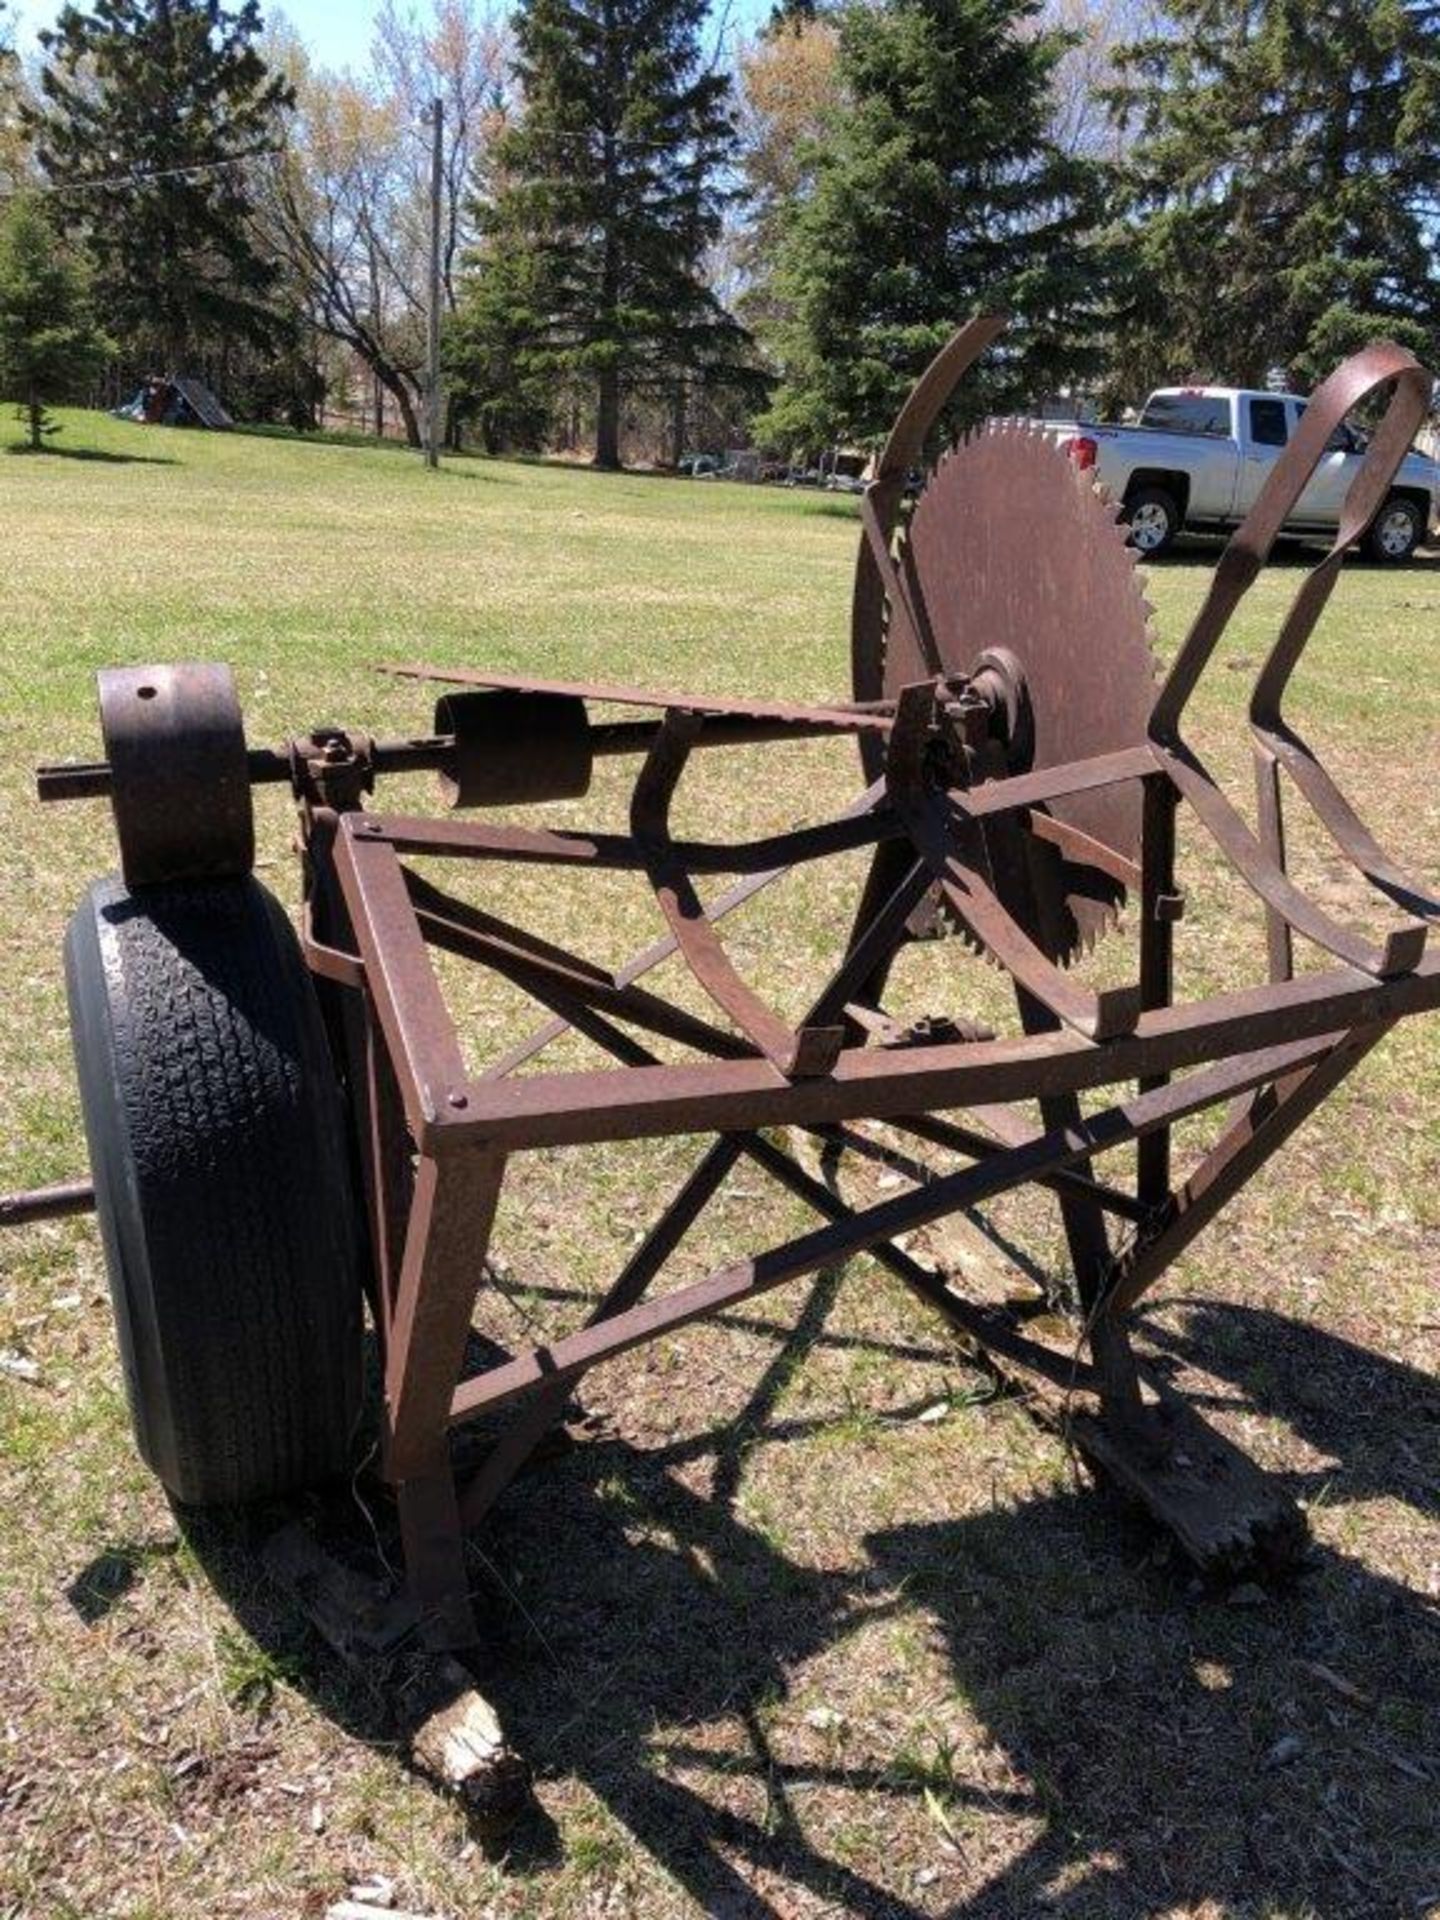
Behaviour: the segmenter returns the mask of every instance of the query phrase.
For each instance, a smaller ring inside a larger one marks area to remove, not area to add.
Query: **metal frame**
[[[571,793],[594,752],[643,754],[625,834],[370,812],[362,798],[388,767],[439,767],[453,799],[485,795],[485,767],[461,736],[464,696],[445,707],[456,733],[388,744],[334,731],[249,757],[250,780],[289,778],[302,805],[306,955],[317,977],[355,1115],[374,1262],[371,1304],[384,1359],[383,1472],[397,1493],[409,1580],[437,1643],[472,1639],[462,1533],[485,1516],[561,1412],[572,1385],[606,1360],[862,1251],[1005,1367],[1096,1402],[1100,1451],[1196,1546],[1206,1526],[1176,1493],[1182,1410],[1142,1389],[1128,1335],[1132,1309],[1201,1230],[1400,1018],[1440,1007],[1440,960],[1425,947],[1440,904],[1392,864],[1281,713],[1283,694],[1348,547],[1376,513],[1428,399],[1429,377],[1399,348],[1372,348],[1326,382],[1224,559],[1137,744],[1061,766],[1013,774],[994,758],[1005,656],[966,678],[927,658],[924,609],[899,555],[902,480],[955,381],[999,329],[989,318],[965,328],[924,377],[898,423],[867,501],[856,595],[857,630],[884,612],[897,658],[914,658],[916,676],[887,698],[857,654],[857,701],[811,708],[407,667],[396,671],[531,701],[537,768],[508,768],[525,792]],[[539,1148],[680,1135],[714,1136],[579,1331],[464,1370],[496,1209],[513,1160]],[[1340,418],[1383,386],[1391,395],[1331,553],[1305,580],[1255,686],[1251,714],[1261,806],[1257,836],[1227,802],[1180,730],[1189,697]],[[1086,1358],[1056,1352],[1014,1311],[967,1299],[899,1243],[914,1229],[1028,1183],[1054,1192],[1065,1231]],[[673,837],[670,806],[694,750],[782,738],[858,743],[869,784],[851,809],[818,825],[738,845]],[[868,847],[873,861],[859,916],[802,1022],[786,1022],[734,966],[720,932],[726,914],[795,867]],[[442,891],[415,869],[427,857],[554,868],[572,876],[579,907],[586,873],[625,872],[650,890],[667,935],[618,973]],[[1188,806],[1262,904],[1268,936],[1269,981],[1186,1005],[1174,1002],[1177,809]],[[903,1031],[883,1011],[884,982],[928,895],[1012,976],[1020,1031],[997,1038],[956,1015],[936,1028]],[[1140,905],[1135,980],[1096,994],[1057,964],[1044,930],[1048,903],[1024,852],[1029,838],[1054,844],[1128,890]],[[817,1213],[816,1228],[659,1295],[652,1286],[742,1156]],[[1285,772],[1357,869],[1406,917],[1374,942],[1343,928],[1297,889],[1286,868],[1280,773]],[[544,1019],[530,1040],[471,1073],[432,960],[436,948],[496,971],[527,993]],[[866,1207],[850,1207],[767,1131],[784,1126],[905,1166],[889,1142],[897,1132],[940,1152],[906,1191]],[[1133,782],[1144,822],[1138,862],[1087,838],[1048,810],[1069,795]],[[1174,1127],[1193,1114],[1229,1104],[1219,1139],[1179,1181],[1171,1172]],[[454,1429],[509,1408],[510,1421],[472,1476],[457,1485],[449,1442]],[[594,1041],[615,1064],[591,1071],[533,1071],[543,1049],[570,1031]],[[718,1016],[702,1018],[640,982],[677,954]],[[114,790],[109,768],[43,773],[49,797]],[[578,725],[576,701],[658,707],[659,718]],[[1335,964],[1297,977],[1290,948],[1298,933]],[[1100,1178],[1096,1160],[1133,1149],[1133,1181]],[[1283,1502],[1267,1510],[1272,1539],[1299,1533],[1299,1519]],[[695,880],[716,874],[733,885],[707,910]],[[688,1050],[680,1065],[656,1057],[654,1036]],[[1079,1096],[1100,1088],[1110,1102],[1086,1113]]]

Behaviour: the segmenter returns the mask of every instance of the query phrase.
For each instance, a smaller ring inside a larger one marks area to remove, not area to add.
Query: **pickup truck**
[[[1121,504],[1131,543],[1146,556],[1162,553],[1182,530],[1224,532],[1240,524],[1273,463],[1279,457],[1307,404],[1302,396],[1219,387],[1177,387],[1152,393],[1136,426],[1072,425],[1052,429],[1076,465],[1091,472]],[[1410,558],[1440,514],[1440,464],[1414,450],[1407,454],[1390,492],[1360,543],[1368,558],[1393,564]],[[1333,533],[1366,443],[1359,431],[1342,423],[1286,527],[1294,535]]]

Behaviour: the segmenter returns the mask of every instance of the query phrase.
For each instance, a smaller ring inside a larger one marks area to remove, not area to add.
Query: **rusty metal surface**
[[[452,808],[514,805],[582,797],[590,788],[594,758],[591,730],[584,702],[578,694],[509,689],[443,695],[435,705],[435,732],[453,739],[453,754],[439,776],[442,800]]]
[[[352,1104],[376,1269],[370,1298],[385,1357],[384,1471],[396,1485],[412,1586],[440,1638],[467,1632],[461,1528],[485,1515],[562,1410],[570,1386],[610,1358],[862,1251],[999,1362],[1098,1403],[1110,1446],[1143,1493],[1152,1452],[1156,1512],[1179,1504],[1195,1537],[1206,1536],[1142,1401],[1127,1326],[1132,1305],[1398,1020],[1440,1008],[1440,958],[1425,945],[1438,903],[1396,867],[1283,716],[1283,698],[1349,543],[1383,500],[1429,379],[1398,349],[1371,349],[1328,381],[1224,558],[1177,661],[1157,694],[1146,607],[1112,510],[1047,439],[1012,424],[989,427],[943,456],[906,512],[908,478],[956,381],[1002,330],[992,315],[963,328],[923,377],[900,415],[864,504],[853,613],[854,698],[807,706],[415,665],[387,672],[476,691],[441,697],[433,733],[392,741],[332,728],[247,757],[236,717],[217,719],[216,830],[177,857],[236,857],[235,780],[291,782],[306,850],[305,942]],[[531,1151],[682,1134],[711,1137],[580,1329],[464,1369],[467,1335],[485,1311],[486,1257],[497,1206]],[[1258,679],[1249,710],[1261,797],[1258,834],[1235,813],[1182,733],[1188,699],[1339,417],[1386,384],[1392,394],[1330,557],[1305,579]],[[1060,1207],[1079,1355],[1057,1356],[1013,1312],[973,1298],[902,1243],[918,1226],[1030,1184]],[[773,739],[862,757],[867,789],[835,817],[743,842],[673,835],[670,812],[694,752]],[[798,1021],[783,1017],[726,943],[726,918],[793,868],[870,848],[870,877]],[[1176,816],[1193,815],[1255,896],[1268,976],[1236,991],[1176,1003],[1173,929],[1185,909]],[[624,874],[653,905],[658,940],[623,966],[544,938],[491,906],[453,897],[423,868],[428,860],[465,861],[481,888],[492,865],[523,863],[584,929],[589,875]],[[820,1225],[658,1296],[652,1290],[741,1158],[812,1209]],[[584,832],[526,819],[398,816],[366,802],[388,773],[435,768],[457,804],[504,808],[583,794],[598,754],[639,758],[626,831]],[[954,1001],[910,1025],[886,1008],[887,984],[921,922],[926,896],[1014,985],[1014,1021],[992,1031],[966,1009],[967,944],[953,948]],[[1303,892],[1286,868],[1284,806],[1288,780],[1376,893],[1380,927],[1357,934]],[[536,1032],[471,1069],[433,962],[436,949],[498,973],[535,1003]],[[115,681],[112,765],[45,770],[46,797],[112,790],[122,839],[163,865],[177,856],[150,829],[129,682]],[[768,1130],[785,1127],[899,1170],[907,1189],[872,1206],[849,1206]],[[1097,989],[1068,968],[1130,900],[1134,964],[1118,985]],[[452,1482],[450,1429],[505,1407],[512,1416],[468,1487]],[[205,799],[205,724],[184,727],[171,778]],[[1175,1178],[1175,1128],[1223,1107],[1210,1144]],[[701,1012],[639,982],[674,958],[710,1004]],[[593,1041],[606,1065],[546,1071],[545,1048],[571,1032]],[[1322,968],[1296,972],[1297,940],[1321,949]],[[709,874],[740,876],[713,901],[695,883]],[[618,703],[651,717],[596,720],[589,709]]]
[[[87,1178],[23,1191],[0,1194],[0,1227],[16,1226],[86,1214],[95,1210],[94,1184]]]
[[[224,666],[188,664],[103,670],[99,676],[101,726],[111,773],[111,796],[123,874],[129,887],[180,880],[223,878],[248,874],[254,861],[254,826],[243,723],[231,672]]]
[[[1150,648],[1149,613],[1117,515],[1051,438],[1020,424],[996,422],[944,454],[921,492],[905,529],[899,560],[935,657],[946,674],[989,674],[996,682],[989,701],[1006,734],[994,771],[1017,775],[1143,746],[1158,668]],[[1071,958],[1113,924],[1122,895],[1096,867],[1063,860],[1057,848],[1052,883],[1068,910],[1042,941],[1051,958]],[[1125,782],[1060,796],[1049,802],[1049,814],[1133,863],[1140,854],[1142,798],[1135,782]],[[900,693],[899,664],[886,656],[883,683],[892,697]]]

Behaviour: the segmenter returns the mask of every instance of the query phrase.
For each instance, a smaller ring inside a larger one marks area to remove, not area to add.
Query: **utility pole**
[[[438,468],[441,430],[440,332],[441,324],[441,216],[444,110],[443,100],[435,98],[429,116],[432,132],[429,279],[427,323],[427,359],[425,461],[428,468]]]

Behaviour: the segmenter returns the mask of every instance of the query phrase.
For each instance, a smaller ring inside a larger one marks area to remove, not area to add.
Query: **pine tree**
[[[704,256],[718,235],[724,196],[721,173],[734,147],[725,75],[702,67],[699,40],[706,0],[524,0],[513,21],[524,116],[497,144],[474,265],[479,277],[493,271],[501,288],[519,288],[532,313],[522,343],[532,370],[556,380],[579,374],[594,384],[597,466],[619,466],[623,399],[628,395],[665,396],[681,410],[689,386],[743,375],[748,340],[704,281]]]
[[[980,307],[1003,307],[1014,316],[1004,353],[966,393],[966,405],[979,410],[1021,404],[1096,364],[1107,277],[1096,229],[1101,217],[1103,172],[1097,161],[1060,151],[1048,134],[1051,77],[1068,39],[1037,26],[1038,0],[891,0],[885,7],[852,6],[840,16],[839,77],[844,100],[816,157],[813,192],[794,209],[781,242],[776,288],[785,315],[772,344],[782,368],[782,384],[759,430],[775,444],[815,448],[842,436],[869,441],[884,433],[911,381],[956,325]]]
[[[68,231],[83,233],[95,268],[97,291],[110,323],[135,352],[147,354],[178,371],[208,346],[232,338],[266,345],[276,324],[268,299],[277,273],[252,240],[251,201],[244,161],[276,145],[278,118],[291,102],[288,85],[268,71],[253,43],[262,23],[257,0],[229,9],[214,0],[96,0],[92,12],[68,6],[41,40],[47,59],[40,78],[42,102],[30,115],[39,166],[52,184]]]
[[[68,258],[37,194],[16,195],[0,217],[0,392],[19,402],[32,449],[40,451],[45,435],[55,430],[48,421],[47,404],[80,392],[113,346],[93,324],[83,270]]]
[[[534,251],[497,249],[486,258],[483,269],[469,275],[458,311],[447,318],[443,339],[446,388],[458,425],[477,430],[487,453],[540,450],[554,411],[553,368],[545,346],[548,303],[540,277],[544,264]]]
[[[1126,360],[1146,378],[1198,376],[1256,385],[1277,368],[1308,384],[1369,339],[1388,334],[1431,358],[1440,344],[1440,282],[1433,248],[1440,176],[1440,7],[1426,0],[1320,0],[1300,8],[1290,0],[1170,0],[1171,32],[1127,48],[1114,106],[1138,125],[1126,186],[1141,249],[1141,294],[1125,331]]]
[[[25,141],[19,121],[19,111],[22,92],[20,65],[13,46],[13,17],[4,0],[0,0],[0,191],[12,188],[23,176],[25,160]]]

